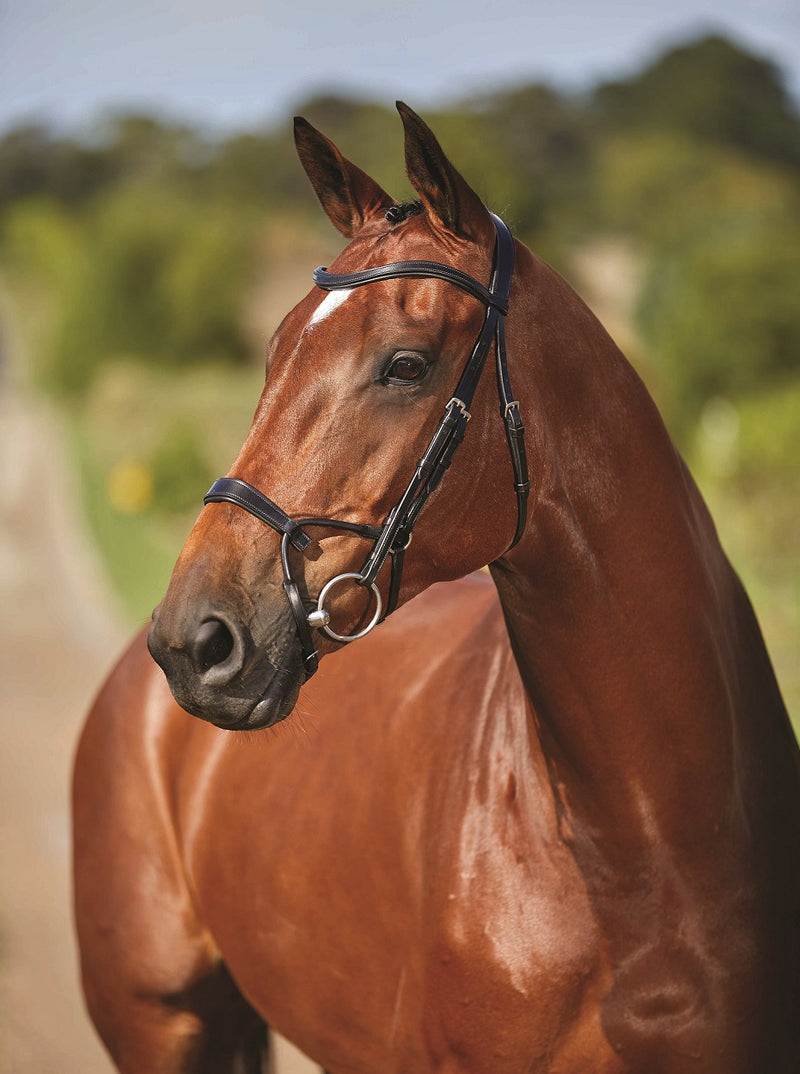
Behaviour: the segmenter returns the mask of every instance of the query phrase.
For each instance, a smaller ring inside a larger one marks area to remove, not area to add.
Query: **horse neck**
[[[529,460],[533,474],[532,508],[524,540],[492,569],[520,671],[537,720],[539,737],[569,811],[591,819],[591,830],[631,842],[710,840],[736,799],[742,724],[753,717],[742,711],[771,690],[772,705],[781,704],[748,602],[721,549],[708,512],[641,381],[579,298],[543,265],[522,256],[520,266],[526,296],[519,302],[529,326],[509,322],[509,348],[529,436]]]

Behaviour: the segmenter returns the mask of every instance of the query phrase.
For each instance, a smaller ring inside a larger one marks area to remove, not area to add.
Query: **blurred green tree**
[[[562,241],[573,232],[573,221],[581,219],[595,139],[583,103],[540,84],[532,84],[477,100],[463,119],[474,125],[475,117],[479,120],[474,155],[482,157],[487,186],[495,202],[512,213],[515,227],[533,243],[545,233],[561,232]]]
[[[680,132],[714,143],[733,146],[750,155],[800,168],[800,119],[786,89],[779,69],[773,64],[721,36],[713,35],[669,50],[639,74],[627,80],[605,83],[595,91],[593,102],[598,114],[610,129],[656,129]]]
[[[168,366],[217,361],[240,363],[248,359],[249,347],[241,322],[241,307],[252,266],[246,218],[209,205],[202,216],[191,206],[168,194],[142,196],[141,191],[122,192],[106,199],[85,221],[83,253],[61,295],[63,316],[44,370],[44,382],[57,391],[83,392],[101,363],[123,357]]]
[[[640,323],[650,356],[660,373],[664,395],[662,402],[673,430],[684,441],[706,403],[717,395],[736,400],[800,380],[800,220],[796,214],[760,213],[717,214],[675,249],[656,258],[644,287],[640,305]]]
[[[645,248],[673,247],[708,226],[708,221],[723,212],[729,215],[782,213],[790,216],[797,211],[799,188],[794,172],[752,158],[737,150],[700,140],[691,135],[661,130],[621,133],[602,140],[594,157],[591,182],[587,183],[586,221],[589,230],[618,232],[638,238]]]
[[[75,141],[69,138],[57,137],[44,125],[26,125],[9,131],[0,141],[0,209],[14,202],[35,197],[46,197],[77,207],[90,200],[115,177],[112,163],[102,149]]]

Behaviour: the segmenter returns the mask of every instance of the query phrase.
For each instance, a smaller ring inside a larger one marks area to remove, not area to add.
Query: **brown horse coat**
[[[76,907],[86,993],[95,1024],[126,1074],[257,1070],[262,1018],[335,1074],[690,1074],[795,1074],[800,1067],[798,1026],[800,785],[797,749],[752,610],[718,543],[712,523],[642,384],[595,319],[565,283],[519,244],[507,331],[512,374],[528,429],[533,506],[524,538],[507,553],[516,510],[491,372],[480,383],[466,440],[417,526],[406,564],[399,611],[367,638],[343,649],[326,640],[320,673],[303,687],[297,638],[281,587],[277,535],[234,506],[213,503],[201,513],[154,620],[149,643],[183,707],[221,726],[245,728],[292,718],[274,732],[236,734],[192,719],[179,710],[139,637],[113,672],[89,717],[74,771]],[[318,514],[379,524],[402,489],[481,324],[479,303],[440,280],[391,280],[354,291],[335,304],[314,290],[284,321],[271,346],[267,382],[250,435],[231,473],[261,488],[292,516]],[[352,242],[332,268],[341,272],[414,257],[450,263],[485,281],[493,240],[489,216],[417,116],[402,107],[409,173],[424,207],[396,225],[384,217],[392,199],[309,126],[297,127],[301,157],[325,210]],[[301,562],[307,594],[364,560],[363,541],[330,536]],[[336,595],[336,620],[356,626],[366,612],[355,588]],[[398,353],[424,357],[425,372],[408,384],[386,374]],[[427,588],[468,573],[491,561],[494,587],[484,575]]]

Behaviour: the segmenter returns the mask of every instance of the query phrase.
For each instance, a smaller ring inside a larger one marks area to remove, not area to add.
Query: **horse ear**
[[[294,124],[295,143],[301,163],[324,210],[336,228],[351,239],[368,218],[384,211],[395,202],[376,182],[344,157],[333,143],[301,117],[295,117]]]
[[[407,174],[414,188],[419,195],[433,221],[449,232],[477,241],[495,234],[488,211],[481,200],[447,158],[433,133],[420,117],[403,102],[399,101],[395,104],[404,125]]]

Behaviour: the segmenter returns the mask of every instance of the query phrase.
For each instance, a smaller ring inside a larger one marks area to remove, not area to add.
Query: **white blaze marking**
[[[320,304],[315,310],[307,326],[312,327],[326,319],[333,311],[346,301],[351,294],[353,289],[340,289],[329,292]]]

